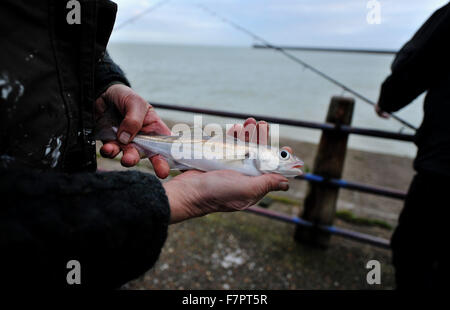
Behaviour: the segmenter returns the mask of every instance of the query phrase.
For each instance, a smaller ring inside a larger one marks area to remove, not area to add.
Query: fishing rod
[[[347,48],[327,47],[302,46],[278,46],[286,50],[296,50],[303,51],[326,52],[331,52],[350,53],[373,54],[390,55],[394,55],[398,52],[396,50],[376,49]],[[253,44],[253,48],[268,48],[265,46],[257,44]]]
[[[120,24],[116,27],[113,29],[116,31],[131,23],[149,13],[164,5],[170,1],[171,0],[163,0],[156,3],[156,4],[137,14],[131,17]]]
[[[282,54],[286,57],[308,69],[325,79],[341,88],[345,91],[351,94],[365,102],[373,106],[377,105],[375,102],[356,91],[350,88],[322,71],[307,63],[293,54],[288,52],[283,48],[272,44],[263,38],[249,30],[224,17],[220,15],[216,12],[201,4],[196,5],[209,14],[238,30],[239,31],[244,33],[251,37],[255,40],[261,42],[264,47],[276,50]],[[390,116],[405,126],[416,131],[418,129],[415,126],[390,112]]]

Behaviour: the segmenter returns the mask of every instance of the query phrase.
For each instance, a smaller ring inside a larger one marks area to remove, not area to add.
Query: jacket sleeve
[[[15,286],[38,285],[42,287],[75,287],[67,284],[66,278],[69,271],[66,264],[71,260],[79,261],[81,268],[81,285],[76,287],[89,287],[116,288],[142,274],[153,266],[159,255],[166,238],[170,213],[168,201],[161,183],[152,175],[134,172],[87,173],[72,175],[49,172],[34,172],[0,171],[0,192],[2,201],[0,211],[0,270],[2,285]],[[30,279],[29,284],[23,279]]]
[[[404,45],[397,55],[392,65],[392,74],[386,79],[382,85],[378,103],[381,109],[388,112],[394,112],[404,107],[429,88],[435,80],[440,78],[443,73],[448,69],[450,51],[448,41],[450,34],[450,4],[447,4],[434,13],[417,32],[409,42]]]
[[[104,56],[102,60],[97,63],[95,70],[95,94],[97,98],[110,86],[117,83],[121,83],[130,86],[130,84],[123,71],[112,59],[107,51],[106,51]]]

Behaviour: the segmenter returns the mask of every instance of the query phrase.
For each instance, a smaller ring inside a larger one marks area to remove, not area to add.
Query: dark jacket
[[[122,71],[106,53],[106,47],[114,24],[117,7],[113,2],[105,0],[81,0],[81,23],[69,25],[66,18],[71,9],[66,8],[68,0],[3,0],[0,4],[0,244],[0,277],[5,285],[26,284],[26,279],[39,279],[38,286],[66,286],[67,261],[74,259],[81,261],[82,285],[89,286],[116,287],[142,274],[154,264],[165,241],[170,212],[167,198],[160,182],[153,176],[140,173],[96,173],[93,106],[94,101],[111,83],[129,84]]]
[[[427,91],[424,106],[424,116],[422,124],[416,134],[416,143],[418,151],[414,164],[415,170],[442,175],[450,176],[450,46],[450,4],[447,4],[432,15],[408,43],[404,45],[397,55],[392,65],[392,73],[385,81],[382,86],[379,101],[380,108],[388,112],[395,112],[408,104],[423,92]]]

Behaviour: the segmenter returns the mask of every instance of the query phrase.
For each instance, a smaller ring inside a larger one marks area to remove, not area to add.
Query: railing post
[[[329,178],[341,179],[347,149],[348,133],[340,131],[324,131],[323,130],[314,164],[313,173],[319,175]],[[318,225],[332,225],[335,214],[339,188],[320,184],[309,183],[308,192],[304,202],[304,210],[301,217]],[[350,125],[352,118],[354,107],[354,99],[347,97],[340,97],[334,96],[331,101],[326,119],[326,123],[332,123],[338,125]],[[298,241],[307,243],[321,247],[327,247],[330,238],[330,234],[317,229],[299,226],[297,225],[294,238]]]

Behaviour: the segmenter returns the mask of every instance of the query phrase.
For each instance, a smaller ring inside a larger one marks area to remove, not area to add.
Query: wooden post
[[[344,133],[339,131],[324,131],[323,130],[314,164],[313,173],[328,178],[341,178],[347,149],[348,133]],[[310,183],[308,187],[308,192],[304,202],[304,210],[301,216],[304,219],[320,225],[331,225],[334,219],[339,189],[322,184],[316,184]],[[326,119],[326,122],[341,125],[350,125],[352,118],[354,107],[354,99],[346,97],[338,97],[334,96],[331,101]],[[298,241],[307,243],[321,247],[327,247],[330,239],[330,234],[313,228],[298,226],[297,225],[294,238]]]

